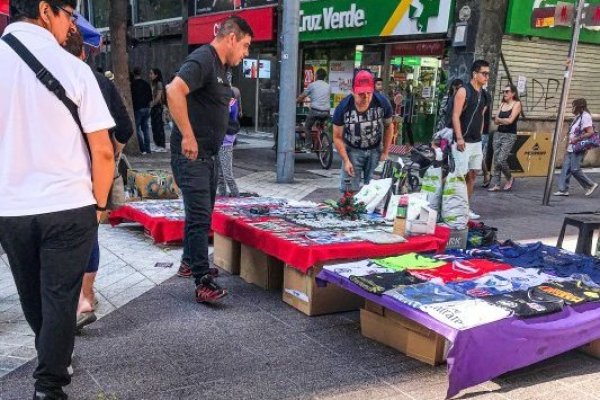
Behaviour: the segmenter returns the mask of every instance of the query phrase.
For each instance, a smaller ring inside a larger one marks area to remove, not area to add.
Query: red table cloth
[[[163,243],[182,242],[184,233],[184,221],[171,219],[162,217],[155,217],[127,205],[124,205],[116,210],[112,211],[109,217],[109,223],[113,226],[126,222],[136,222],[141,224],[156,243]]]

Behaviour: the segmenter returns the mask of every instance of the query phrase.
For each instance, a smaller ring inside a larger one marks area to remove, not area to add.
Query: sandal
[[[499,185],[496,185],[491,188],[487,190],[490,192],[500,192],[502,190]]]
[[[490,173],[486,173],[485,175],[484,173],[484,180],[481,186],[484,188],[486,188],[490,186],[491,182],[491,175]]]
[[[511,191],[514,184],[514,177],[504,185],[503,191]]]
[[[77,316],[76,329],[78,331],[79,331],[84,327],[96,321],[97,317],[93,311],[91,312],[83,312],[79,315]]]

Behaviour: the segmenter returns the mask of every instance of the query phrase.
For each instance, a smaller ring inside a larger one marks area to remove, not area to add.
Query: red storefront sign
[[[0,14],[5,14],[7,17],[9,14],[9,0],[0,0]]]
[[[441,41],[412,42],[391,44],[391,56],[424,56],[439,57],[443,56],[445,48],[445,41],[439,40]]]
[[[264,8],[252,9],[208,15],[197,16],[189,18],[188,25],[188,44],[194,45],[210,43],[214,38],[220,26],[221,22],[233,14],[242,17],[249,23],[254,33],[254,41],[258,42],[274,40],[275,36],[274,32],[275,28],[275,7],[266,7]]]

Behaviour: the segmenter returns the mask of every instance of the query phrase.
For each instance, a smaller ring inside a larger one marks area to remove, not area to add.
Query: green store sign
[[[435,34],[446,34],[449,26],[450,14],[454,2],[449,0],[302,0],[301,4],[300,19],[300,40],[304,42],[309,41],[316,41],[412,35]]]
[[[566,2],[575,6],[576,0],[510,0],[506,29],[506,33],[518,35],[531,36],[567,41],[571,40],[572,34],[572,27],[568,26],[563,26],[556,20],[556,16],[561,17],[560,7]],[[580,42],[585,43],[600,44],[600,26],[585,26],[581,31]],[[587,7],[584,13],[584,23],[587,22],[591,25],[599,25],[593,17],[598,12],[600,5],[600,0],[586,0]]]

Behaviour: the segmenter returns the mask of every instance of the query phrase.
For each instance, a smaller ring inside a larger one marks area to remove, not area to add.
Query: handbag
[[[588,151],[588,150],[600,147],[600,134],[596,131],[589,137],[572,144],[572,148],[574,153],[579,154]],[[580,124],[577,137],[583,134],[582,129],[582,117],[580,117]]]

